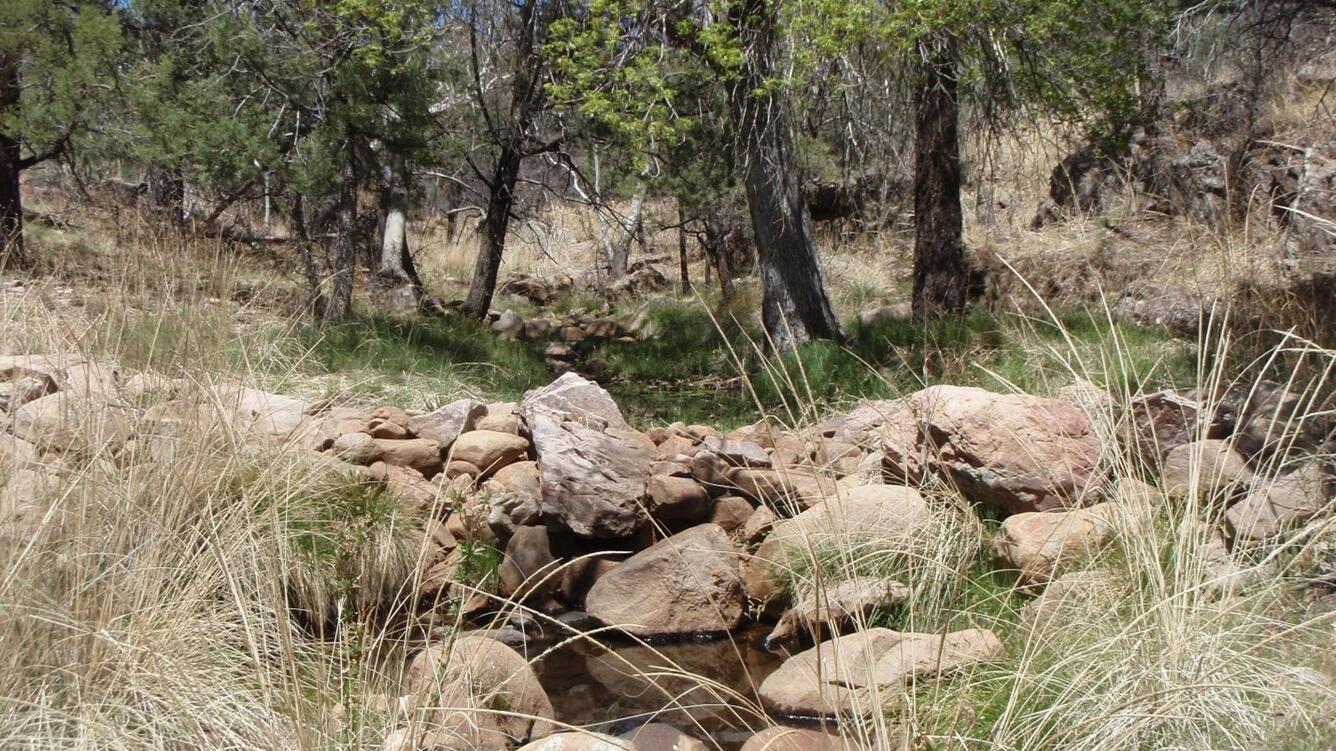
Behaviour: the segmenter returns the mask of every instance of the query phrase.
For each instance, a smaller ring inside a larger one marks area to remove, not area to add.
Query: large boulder
[[[434,644],[413,658],[405,676],[404,685],[413,703],[433,729],[453,734],[462,748],[509,749],[548,735],[554,731],[552,706],[533,669],[523,657],[497,640],[481,635],[462,635],[446,643]]]
[[[235,428],[241,433],[272,444],[282,444],[302,438],[307,433],[317,430],[320,421],[310,415],[315,411],[310,403],[295,398],[251,388],[231,385],[223,385],[215,388],[212,398],[229,415]]]
[[[917,490],[903,486],[870,485],[852,489],[815,505],[792,518],[775,523],[772,530],[745,565],[745,579],[748,595],[759,600],[779,598],[786,594],[786,582],[813,564],[809,556],[828,550],[855,557],[872,550],[911,549],[916,535],[933,517],[928,504]]]
[[[992,554],[1008,568],[1018,573],[1020,584],[1043,585],[1096,552],[1113,537],[1118,510],[1118,505],[1107,503],[1088,508],[1046,512],[1028,512],[1013,515],[1004,520],[992,543]]]
[[[600,538],[626,537],[637,531],[647,519],[643,501],[651,467],[658,450],[645,435],[629,428],[606,390],[574,373],[567,373],[546,387],[526,393],[521,408],[532,437],[541,481],[544,516],[578,535]]]
[[[741,623],[745,599],[739,568],[740,555],[720,526],[707,523],[688,529],[633,556],[600,578],[586,596],[586,610],[601,621],[637,636],[686,635],[729,631]]]
[[[870,714],[895,703],[911,682],[952,673],[983,662],[1001,658],[1005,652],[1000,640],[989,630],[971,629],[943,634],[901,633],[882,628],[874,628],[833,639],[792,657],[761,683],[759,693],[763,706],[770,711],[785,716],[820,717],[836,716],[853,717]]]
[[[973,387],[934,386],[910,396],[910,405],[921,425],[930,468],[951,480],[968,497],[1007,512],[1041,511],[1083,504],[1099,486],[1100,440],[1087,415],[1075,405],[1061,400],[1018,394],[997,394]]]

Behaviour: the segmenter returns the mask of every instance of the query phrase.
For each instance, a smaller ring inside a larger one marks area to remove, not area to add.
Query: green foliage
[[[16,139],[27,148],[24,157],[47,153],[63,144],[73,149],[94,150],[105,138],[103,127],[118,104],[118,67],[125,50],[121,25],[114,8],[103,2],[51,2],[47,0],[8,0],[0,4],[0,65],[11,66],[17,73],[21,89],[18,106],[0,112],[0,130]]]

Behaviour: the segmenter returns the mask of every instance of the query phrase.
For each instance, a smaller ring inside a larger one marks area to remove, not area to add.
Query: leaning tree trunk
[[[955,42],[949,39],[935,39],[922,44],[923,60],[922,79],[915,97],[915,178],[914,183],[915,223],[914,274],[912,309],[915,316],[922,318],[962,314],[966,306],[968,271],[964,256],[962,211],[960,197],[961,183]]]
[[[510,124],[502,143],[489,189],[489,199],[483,227],[483,242],[476,261],[474,275],[468,295],[461,309],[467,315],[482,319],[487,316],[495,289],[514,201],[514,193],[525,152],[525,144],[533,115],[542,102],[544,93],[540,78],[541,59],[537,48],[538,0],[526,0],[520,7],[520,29],[516,47],[515,72],[512,85]]]
[[[383,186],[381,208],[383,213],[381,250],[376,279],[384,286],[403,293],[403,302],[414,308],[421,300],[422,286],[409,249],[407,234],[408,190],[408,175],[405,160],[399,155],[386,149],[380,161]]]
[[[28,260],[24,251],[23,216],[20,181],[21,167],[20,143],[16,140],[0,131],[0,269],[12,265],[26,268]],[[18,105],[20,91],[17,68],[6,59],[0,57],[0,115],[7,114]]]
[[[512,142],[503,146],[492,178],[486,216],[484,221],[482,242],[475,265],[474,275],[469,292],[462,309],[465,313],[477,318],[484,318],[489,311],[504,250],[506,236],[514,202],[514,192],[523,156],[517,143]]]
[[[758,252],[762,286],[762,321],[776,349],[786,350],[814,338],[841,339],[843,335],[825,287],[809,215],[802,195],[799,169],[791,129],[791,117],[783,90],[774,88],[772,57],[776,43],[777,8],[774,0],[741,0],[733,10],[743,52],[741,70],[730,91],[730,110],[737,132],[737,157],[743,176]]]

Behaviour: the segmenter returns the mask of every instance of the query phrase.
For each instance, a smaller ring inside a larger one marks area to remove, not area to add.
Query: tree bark
[[[960,197],[961,175],[958,129],[959,106],[957,98],[956,45],[952,39],[929,39],[922,44],[923,61],[920,84],[915,99],[915,178],[914,183],[915,223],[914,274],[912,309],[915,316],[921,318],[963,314],[967,302],[968,270],[964,255],[962,210]]]
[[[29,260],[25,253],[23,230],[23,214],[20,183],[21,161],[20,145],[17,139],[0,132],[0,269],[9,266],[27,267]],[[18,105],[20,90],[17,68],[7,59],[0,57],[0,114],[6,114]]]
[[[326,321],[337,322],[347,317],[351,311],[357,248],[357,196],[358,170],[356,164],[357,156],[353,139],[350,133],[347,150],[348,163],[344,170],[344,177],[340,189],[337,212],[337,227],[334,266],[332,273],[332,287],[324,312]]]
[[[404,158],[386,148],[381,153],[380,166],[383,186],[381,200],[381,208],[383,213],[381,250],[377,277],[382,285],[407,290],[414,306],[420,301],[422,286],[410,252],[407,234],[408,208],[408,173]]]
[[[310,297],[309,305],[314,318],[321,321],[325,316],[326,302],[320,269],[312,252],[310,238],[305,219],[305,198],[299,193],[294,196],[290,216],[292,235],[296,242],[298,251],[303,263],[303,273],[307,280]]]
[[[615,281],[625,276],[629,265],[630,248],[636,238],[639,229],[643,221],[643,210],[645,199],[643,187],[634,197],[628,211],[627,215],[619,222],[621,229],[617,242],[612,247],[610,262],[609,281]]]
[[[688,259],[688,245],[686,223],[687,219],[685,210],[679,200],[678,205],[678,240],[680,283],[681,292],[684,296],[690,292],[690,283]]]
[[[516,143],[507,143],[502,149],[493,175],[486,215],[482,229],[483,235],[476,262],[473,280],[462,310],[467,314],[480,319],[487,315],[495,289],[514,201],[514,191],[523,156]]]
[[[777,9],[774,0],[741,0],[732,9],[743,52],[741,72],[730,88],[730,110],[737,132],[736,157],[743,176],[758,252],[762,286],[762,321],[773,344],[781,352],[814,338],[839,339],[844,338],[825,287],[810,219],[801,190],[801,178],[793,144],[790,113],[784,92],[773,85],[773,55],[776,44]]]
[[[729,214],[714,213],[706,217],[705,223],[703,248],[709,261],[707,269],[713,266],[719,280],[722,302],[726,305],[731,302],[734,296],[733,276],[731,262],[733,247],[737,239],[737,233]]]
[[[185,209],[185,183],[183,175],[179,169],[158,166],[150,168],[146,177],[147,194],[150,205],[163,216],[179,231],[184,231],[186,218]]]

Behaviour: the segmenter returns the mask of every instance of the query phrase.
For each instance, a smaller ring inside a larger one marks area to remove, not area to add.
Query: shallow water
[[[755,623],[726,636],[649,645],[628,641],[596,641],[585,637],[552,649],[551,644],[530,643],[528,651],[541,682],[547,691],[558,721],[616,735],[649,722],[668,723],[721,749],[735,748],[755,731],[771,723],[762,715],[757,690],[762,681],[781,664],[782,658],[761,648],[770,627]]]

